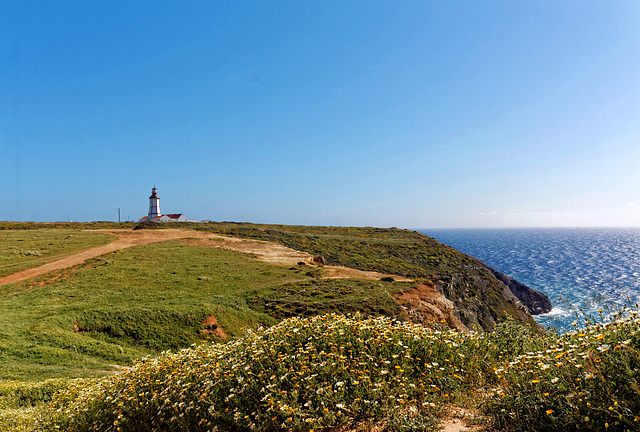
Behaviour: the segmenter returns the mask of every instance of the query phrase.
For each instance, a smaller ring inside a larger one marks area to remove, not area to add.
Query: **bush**
[[[271,328],[223,345],[205,344],[175,353],[166,353],[155,359],[145,359],[129,372],[103,380],[95,386],[78,386],[59,395],[52,407],[57,413],[53,424],[67,431],[108,430],[136,431],[275,430],[309,430],[356,422],[387,420],[392,424],[435,424],[439,410],[436,401],[443,397],[452,398],[475,379],[464,372],[470,358],[458,351],[476,347],[475,338],[458,332],[441,332],[385,318],[365,318],[358,316],[325,315],[306,319],[291,319]]]
[[[502,381],[501,389],[485,404],[486,412],[493,417],[495,427],[502,430],[519,431],[530,430],[530,425],[536,424],[536,431],[555,431],[578,430],[596,431],[611,430],[640,430],[640,336],[637,312],[631,311],[627,318],[619,317],[613,322],[597,324],[553,338],[547,338],[548,348],[512,356],[504,365],[496,370],[496,374]]]
[[[143,360],[128,372],[95,382],[74,381],[54,398],[47,411],[51,414],[46,427],[72,431],[207,431],[211,430],[306,431],[348,426],[353,429],[410,430],[434,430],[447,404],[480,404],[496,431],[640,430],[640,320],[635,310],[610,322],[596,324],[562,335],[536,334],[511,322],[500,325],[495,333],[483,334],[435,330],[386,318],[347,317],[333,314],[304,319],[292,318],[266,330],[262,329],[227,344],[207,344]]]

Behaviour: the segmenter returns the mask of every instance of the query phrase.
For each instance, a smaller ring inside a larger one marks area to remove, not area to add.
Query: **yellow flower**
[[[553,413],[555,411],[551,409],[547,410],[546,409],[546,414],[549,415]]]

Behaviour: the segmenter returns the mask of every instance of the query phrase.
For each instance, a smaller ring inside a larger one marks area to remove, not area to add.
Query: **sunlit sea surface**
[[[537,316],[536,320],[543,325],[566,330],[576,318],[575,311],[580,309],[592,313],[601,307],[602,300],[621,305],[630,299],[632,303],[640,302],[640,228],[523,228],[519,229],[424,229],[419,231],[463,252],[478,258],[498,270],[523,283],[548,295],[555,307],[550,313]]]

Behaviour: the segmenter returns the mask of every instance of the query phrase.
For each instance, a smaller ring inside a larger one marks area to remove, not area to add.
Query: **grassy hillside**
[[[35,228],[12,230],[0,230],[0,277],[30,268],[36,267],[86,249],[107,244],[114,240],[113,236],[106,234],[87,232],[80,229],[42,228],[40,224],[40,228]]]
[[[433,280],[442,292],[462,306],[461,318],[493,331],[482,333],[466,333],[394,320],[406,316],[392,295],[411,290],[417,283],[385,280],[319,279],[324,269],[301,264],[286,267],[262,263],[247,254],[203,246],[206,242],[174,241],[138,246],[105,255],[40,279],[0,287],[0,429],[10,431],[211,431],[305,431],[333,430],[434,431],[443,416],[450,415],[452,407],[462,407],[481,417],[466,418],[495,431],[640,430],[640,323],[636,309],[611,317],[589,317],[567,335],[541,334],[523,324],[517,311],[508,309],[496,286],[474,259],[416,233],[398,229],[297,227],[238,224],[191,224],[196,229],[273,241],[322,256],[330,263]],[[30,254],[15,254],[11,246],[20,243],[33,250],[66,254],[109,241],[109,236],[54,228],[43,231],[4,231],[5,256],[12,266],[34,265]],[[260,324],[271,327],[250,331]]]
[[[505,296],[504,285],[475,259],[429,237],[413,231],[394,228],[389,229],[365,227],[322,227],[254,224],[247,223],[212,222],[200,223],[171,224],[171,227],[180,227],[241,237],[276,242],[297,250],[323,256],[328,264],[341,265],[367,271],[375,271],[431,280],[442,294],[455,303],[461,322],[470,328],[489,330],[509,317],[533,324],[531,316],[517,307],[513,300]],[[159,229],[168,228],[168,224],[148,224],[144,226]]]
[[[134,247],[105,255],[55,275],[43,277],[44,286],[36,280],[0,286],[0,379],[41,379],[59,377],[84,377],[104,374],[115,369],[109,364],[130,365],[136,358],[170,349],[179,349],[200,341],[219,337],[218,326],[230,337],[242,334],[241,327],[254,327],[259,324],[274,324],[280,319],[295,314],[310,315],[336,310],[367,311],[377,314],[398,315],[400,307],[389,295],[411,287],[409,283],[354,280],[321,281],[315,278],[316,273],[309,266],[284,267],[262,263],[245,254],[221,249],[186,245],[176,241]],[[216,320],[204,323],[212,315]]]
[[[138,222],[120,222],[104,221],[82,222],[20,222],[0,221],[0,231],[32,230],[49,229],[73,229],[82,230],[105,229],[131,229],[138,225]]]
[[[43,430],[90,431],[286,431],[347,430],[416,431],[436,430],[441,417],[455,404],[485,415],[481,421],[489,430],[522,431],[612,430],[617,431],[640,430],[640,392],[637,385],[640,378],[640,322],[633,311],[605,324],[590,322],[588,326],[559,337],[551,334],[539,336],[512,322],[500,324],[495,332],[483,334],[436,330],[383,318],[331,315],[290,319],[227,344],[208,344],[143,360],[129,372],[96,382],[74,382],[49,405],[26,415],[19,423],[37,425]]]
[[[285,267],[258,262],[249,255],[215,248],[196,246],[174,241],[134,247],[92,259],[78,266],[32,280],[0,287],[0,379],[37,379],[102,375],[114,370],[113,365],[130,365],[135,358],[169,349],[178,349],[203,340],[241,334],[241,328],[275,323],[287,317],[316,315],[331,312],[362,312],[367,314],[400,317],[405,313],[392,295],[411,289],[413,283],[346,279],[317,279],[323,268],[300,265]],[[522,321],[519,312],[502,294],[503,286],[473,259],[418,233],[396,229],[283,226],[226,223],[201,224],[154,224],[153,228],[180,227],[277,242],[293,248],[324,256],[328,263],[433,280],[440,291],[457,304],[461,320],[470,327],[489,328],[510,316]],[[75,229],[56,228],[54,224],[26,224],[18,226],[25,229],[1,231],[0,245],[5,251],[0,256],[9,268],[17,270],[110,241],[112,236]]]

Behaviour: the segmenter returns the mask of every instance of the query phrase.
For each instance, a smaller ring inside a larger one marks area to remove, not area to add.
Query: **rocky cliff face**
[[[488,331],[494,328],[496,324],[503,321],[509,317],[521,322],[536,326],[528,307],[518,299],[506,284],[493,275],[482,262],[472,258],[477,266],[471,272],[467,267],[464,272],[453,269],[446,273],[435,275],[431,278],[437,290],[453,303],[454,307],[452,312],[455,318],[470,330]]]
[[[528,310],[532,315],[536,315],[550,312],[552,308],[551,300],[543,293],[531,288],[524,284],[498,271],[484,263],[481,264],[486,268],[499,280],[506,285],[509,289]]]

